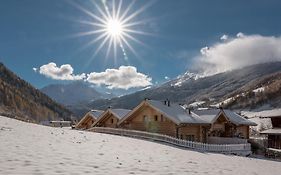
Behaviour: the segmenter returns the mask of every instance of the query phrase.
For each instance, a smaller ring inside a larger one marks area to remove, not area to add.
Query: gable
[[[162,113],[154,108],[148,104],[143,103],[142,105],[137,107],[137,108],[133,110],[133,112],[129,114],[124,121],[124,123],[131,122],[142,122],[146,120],[147,121],[161,121],[172,122],[171,120]]]
[[[220,113],[218,117],[212,122],[215,123],[223,123],[228,122],[228,120],[224,114],[225,113]]]
[[[107,122],[111,119],[114,119],[114,123],[116,120],[116,124],[119,120],[118,117],[116,117],[114,113],[113,113],[108,110],[107,111],[103,113],[100,117],[101,118],[98,118],[92,126],[93,127],[98,125],[102,125],[106,123],[109,123]]]
[[[104,120],[100,123],[109,124],[116,124],[119,120],[114,114],[110,113],[104,118]]]
[[[91,117],[92,116],[87,113],[78,123],[77,126],[79,126],[89,122],[89,121],[93,120],[95,120]]]

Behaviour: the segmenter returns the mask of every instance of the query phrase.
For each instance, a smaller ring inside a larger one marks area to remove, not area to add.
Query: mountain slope
[[[111,94],[103,94],[97,91],[93,88],[88,85],[88,84],[81,82],[77,81],[79,82],[75,82],[68,84],[55,84],[49,85],[41,89],[42,93],[43,92],[58,102],[65,105],[75,105],[81,103],[88,103],[93,100],[104,98],[108,98],[112,97]]]
[[[227,108],[228,108],[237,109],[235,108],[243,109],[247,108],[252,109],[259,107],[264,106],[268,108],[274,108],[281,107],[281,74],[279,71],[278,73],[272,74],[264,77],[254,82],[239,89],[233,93],[229,95],[228,102],[222,105],[223,106]]]
[[[132,108],[145,98],[149,98],[159,100],[169,99],[172,101],[180,103],[190,103],[197,100],[211,101],[214,103],[223,99],[227,98],[228,95],[247,85],[249,85],[255,82],[264,77],[281,71],[281,62],[276,62],[274,63],[268,63],[256,65],[251,66],[240,69],[222,73],[207,77],[197,79],[191,78],[185,78],[185,81],[181,81],[180,86],[175,86],[179,79],[172,80],[158,87],[153,88],[137,92],[129,95],[123,96],[119,98],[114,98],[110,100],[97,100],[89,104],[89,107],[101,108],[101,109],[105,108],[109,106],[116,107],[128,108]]]
[[[59,104],[55,102],[46,95],[36,89],[28,83],[20,78],[15,74],[9,70],[0,62],[0,110],[1,114],[6,115],[13,117],[17,116],[16,117],[23,120],[29,120],[35,122],[39,122],[45,120],[57,120],[62,118],[65,119],[70,119],[72,113],[68,110]]]

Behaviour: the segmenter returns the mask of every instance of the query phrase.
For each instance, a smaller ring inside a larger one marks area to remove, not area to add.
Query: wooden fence
[[[248,143],[247,139],[238,138],[234,137],[208,137],[208,139],[207,143],[212,144],[244,144]]]
[[[200,151],[212,152],[229,154],[233,154],[245,156],[251,154],[251,146],[249,143],[243,144],[209,144],[198,142],[189,141],[175,138],[170,136],[160,134],[133,130],[129,130],[116,128],[96,127],[94,127],[87,130],[90,131],[101,133],[111,134],[131,137],[145,139],[162,142],[186,148],[193,149]]]

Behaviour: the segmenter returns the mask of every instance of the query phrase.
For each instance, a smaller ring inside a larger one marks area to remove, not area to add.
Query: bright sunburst
[[[106,0],[101,0],[100,3],[94,2],[92,1],[95,7],[96,11],[95,13],[77,4],[73,4],[93,19],[90,21],[79,21],[80,23],[87,24],[92,26],[92,30],[86,32],[80,33],[76,36],[86,36],[93,35],[93,39],[82,48],[89,47],[98,42],[100,43],[93,56],[95,56],[102,48],[107,46],[106,58],[112,51],[116,60],[116,56],[117,50],[120,50],[123,54],[125,60],[128,59],[126,51],[127,47],[133,54],[138,55],[130,43],[133,42],[144,45],[142,42],[137,39],[134,35],[146,35],[150,34],[133,28],[135,28],[147,21],[147,19],[139,21],[134,20],[136,16],[143,12],[146,8],[150,6],[152,3],[147,4],[144,6],[132,12],[133,4],[134,6],[135,1],[132,1],[127,7],[123,7],[123,1],[121,0],[116,3],[115,0],[107,2]]]
[[[116,38],[116,37],[120,38],[121,34],[122,35],[124,28],[121,22],[117,19],[109,19],[111,20],[107,21],[107,33],[112,37]]]

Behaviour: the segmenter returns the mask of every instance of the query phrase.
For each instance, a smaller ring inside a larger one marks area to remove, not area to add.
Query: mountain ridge
[[[181,86],[171,86],[179,79],[175,79],[165,83],[163,85],[140,91],[127,95],[117,98],[113,98],[109,100],[98,100],[94,101],[87,105],[88,107],[93,108],[104,109],[108,107],[108,106],[126,108],[130,109],[137,105],[139,102],[145,98],[149,98],[157,100],[162,100],[169,99],[174,102],[183,104],[187,104],[199,100],[213,101],[213,103],[218,102],[226,97],[230,94],[248,84],[253,83],[264,76],[267,76],[281,71],[281,62],[276,62],[272,63],[268,63],[260,64],[249,66],[243,68],[225,72],[210,76],[197,79],[190,78],[185,81],[181,83]]]
[[[114,96],[113,94],[108,94],[99,92],[94,88],[83,82],[80,81],[74,82],[67,84],[51,84],[44,87],[40,90],[59,103],[66,105],[75,105],[81,103],[85,103],[98,99],[106,98],[110,98]]]
[[[6,68],[4,64],[0,62],[0,109],[1,115],[4,115],[17,118],[22,120],[26,120],[38,123],[45,120],[58,120],[62,119],[66,120],[70,120],[73,116],[72,112],[67,109],[63,106],[55,102],[50,98],[39,90],[35,88],[29,83],[17,76],[17,75],[7,68]]]

